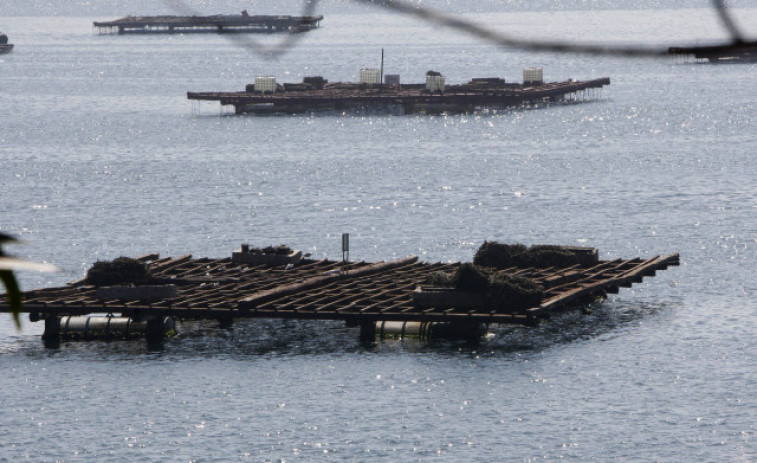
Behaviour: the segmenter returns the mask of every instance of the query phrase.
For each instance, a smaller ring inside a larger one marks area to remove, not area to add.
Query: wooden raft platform
[[[10,43],[7,35],[1,32],[0,33],[0,54],[10,53],[13,49],[14,45]]]
[[[380,321],[444,322],[466,324],[532,324],[554,312],[616,292],[679,262],[679,254],[641,259],[603,261],[564,268],[510,268],[502,271],[509,275],[532,278],[544,286],[544,296],[540,304],[514,313],[502,313],[482,307],[467,308],[422,306],[414,303],[414,291],[438,271],[452,272],[461,264],[421,263],[414,257],[389,262],[344,264],[336,261],[304,259],[294,266],[237,263],[230,258],[211,259],[207,258],[194,259],[189,255],[177,258],[160,258],[156,253],[137,258],[148,264],[155,284],[174,290],[162,299],[154,293],[141,300],[131,295],[121,300],[82,279],[62,287],[25,291],[23,311],[29,313],[32,321],[75,315],[107,313],[144,320],[172,317],[189,320],[214,319],[225,323],[237,318],[264,318],[342,320],[352,325],[363,325]],[[8,312],[8,307],[3,299],[0,312]]]
[[[674,55],[693,56],[695,59],[706,60],[712,63],[752,63],[757,62],[757,41],[743,41],[722,45],[716,45],[689,47],[669,47],[668,53]]]
[[[113,21],[97,22],[92,23],[98,34],[137,34],[210,32],[219,33],[242,32],[252,33],[293,32],[302,32],[318,28],[323,16],[248,15],[244,12],[240,15],[182,16],[127,16]]]
[[[251,113],[295,113],[316,111],[368,109],[401,110],[404,114],[450,112],[469,112],[484,108],[504,108],[549,102],[565,101],[567,95],[578,94],[610,85],[610,79],[606,77],[592,80],[556,82],[531,85],[516,84],[482,85],[468,84],[447,86],[444,92],[427,92],[423,84],[372,85],[349,83],[327,83],[321,88],[301,90],[301,84],[284,84],[283,90],[272,93],[254,92],[187,92],[188,100],[209,101],[219,101],[221,105],[233,105],[236,114]],[[287,90],[287,85],[298,90]]]

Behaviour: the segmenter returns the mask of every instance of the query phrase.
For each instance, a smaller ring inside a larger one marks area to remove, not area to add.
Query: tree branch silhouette
[[[506,48],[534,51],[629,57],[641,57],[652,58],[668,56],[670,47],[661,45],[650,47],[602,45],[598,44],[526,39],[513,36],[487,27],[470,20],[429,8],[411,4],[402,0],[351,0],[356,3],[380,8],[444,27],[479,38],[484,41]],[[275,45],[271,46],[251,38],[237,34],[229,34],[228,39],[257,54],[276,59],[294,47],[302,37],[302,33],[290,33]],[[741,45],[746,41],[736,25],[724,0],[712,0],[721,22],[731,36],[731,45]],[[183,0],[163,0],[174,10],[188,16],[200,14],[187,6]],[[320,0],[303,0],[301,16],[312,16]],[[721,46],[727,51],[730,44]]]

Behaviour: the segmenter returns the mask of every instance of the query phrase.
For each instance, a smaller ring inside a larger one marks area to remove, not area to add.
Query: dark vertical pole
[[[147,343],[161,343],[165,335],[164,322],[162,317],[154,317],[147,320],[146,333],[145,332]]]
[[[381,54],[381,58],[380,77],[380,83],[383,88],[384,80],[383,82],[384,68],[384,50],[382,47]]]
[[[360,324],[360,341],[365,343],[374,342],[376,335],[376,321],[362,321]]]
[[[346,271],[347,265],[349,262],[349,233],[342,233],[342,240],[343,266],[343,270]]]
[[[55,315],[49,315],[44,320],[45,324],[45,328],[42,336],[43,342],[46,347],[55,348],[59,347],[60,339],[60,319]]]

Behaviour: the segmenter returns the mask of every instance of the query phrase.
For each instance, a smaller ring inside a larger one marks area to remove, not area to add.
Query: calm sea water
[[[257,52],[250,39],[272,45],[279,37],[247,38],[240,42],[213,35],[120,37],[94,35],[90,23],[129,14],[161,14],[167,5],[150,2],[133,9],[105,2],[61,7],[57,2],[11,2],[0,24],[17,48],[0,59],[0,229],[27,241],[6,249],[16,255],[61,266],[59,274],[19,274],[23,289],[60,285],[81,277],[95,260],[157,252],[167,256],[224,257],[242,242],[264,245],[284,243],[321,257],[340,258],[340,234],[351,233],[351,258],[372,261],[418,255],[423,261],[469,261],[482,241],[596,245],[603,258],[647,256],[680,252],[682,263],[612,297],[586,314],[567,314],[533,329],[496,327],[479,343],[384,341],[361,346],[355,330],[337,323],[244,321],[225,331],[210,323],[188,323],[160,349],[148,349],[143,341],[65,343],[56,351],[42,347],[40,325],[26,321],[18,332],[7,316],[0,318],[0,462],[157,461],[640,461],[757,461],[757,327],[755,268],[757,264],[757,213],[755,111],[757,65],[714,66],[673,61],[524,52],[497,48],[468,37],[357,5],[338,2],[322,5],[323,28],[305,35],[296,47],[277,61]],[[403,82],[420,82],[428,69],[440,70],[453,84],[492,75],[519,82],[523,67],[543,66],[546,80],[611,77],[612,83],[595,102],[538,109],[450,116],[331,115],[282,117],[237,117],[209,102],[193,108],[186,91],[240,90],[258,75],[275,75],[279,82],[295,82],[308,75],[322,75],[332,81],[357,81],[361,67],[378,67],[383,47],[386,73],[400,74]],[[495,28],[530,37],[666,46],[720,40],[725,36],[709,9],[516,11],[505,2],[439,4]],[[192,7],[208,14],[241,10],[242,2],[194,2]],[[757,8],[737,10],[741,25],[757,25]]]

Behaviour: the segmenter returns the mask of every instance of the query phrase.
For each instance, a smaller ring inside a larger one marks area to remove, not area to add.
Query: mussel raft
[[[169,15],[157,16],[127,16],[116,20],[96,22],[92,23],[98,34],[116,34],[120,35],[129,34],[220,33],[274,33],[278,32],[297,33],[317,29],[324,16],[250,15],[244,9],[240,15],[180,16]]]
[[[392,114],[415,114],[468,113],[482,109],[501,109],[561,102],[587,101],[597,98],[604,86],[610,85],[609,77],[580,81],[570,79],[562,82],[546,82],[540,78],[528,80],[526,68],[524,72],[524,83],[511,83],[497,77],[487,78],[475,78],[467,83],[458,85],[448,85],[442,75],[433,71],[427,73],[425,84],[401,84],[398,75],[381,76],[378,70],[363,69],[360,83],[338,82],[332,83],[320,76],[305,77],[301,83],[277,84],[274,77],[257,77],[254,84],[249,84],[242,92],[187,92],[187,99],[194,101],[218,101],[223,106],[232,105],[236,114],[291,114],[307,112],[376,110]],[[375,71],[375,75],[364,72]]]
[[[174,320],[215,320],[227,326],[239,318],[262,318],[340,320],[360,328],[361,339],[373,339],[377,333],[385,334],[392,327],[403,335],[413,333],[423,336],[432,332],[474,337],[488,324],[534,325],[554,312],[592,302],[668,267],[678,265],[679,254],[631,259],[599,260],[597,249],[559,246],[504,248],[500,245],[490,256],[507,256],[496,265],[477,255],[473,263],[421,263],[416,257],[375,263],[316,260],[286,247],[271,248],[267,251],[244,246],[226,258],[161,258],[157,253],[134,258],[120,258],[103,265],[94,265],[87,277],[60,287],[25,291],[23,311],[28,313],[31,321],[45,321],[45,341],[57,341],[69,326],[78,326],[78,337],[85,337],[89,325],[129,332],[130,326],[137,327],[149,340],[161,339],[168,330],[175,330]],[[102,313],[117,320],[76,322],[75,317],[90,317]],[[0,312],[9,312],[4,299],[0,305]]]
[[[669,54],[686,58],[692,58],[695,60],[705,60],[710,63],[717,64],[752,63],[757,62],[757,41],[736,41],[736,42],[719,45],[700,46],[688,47],[670,47],[668,50]]]
[[[0,33],[0,54],[8,53],[13,50],[14,45],[10,43],[7,35],[1,32]]]

